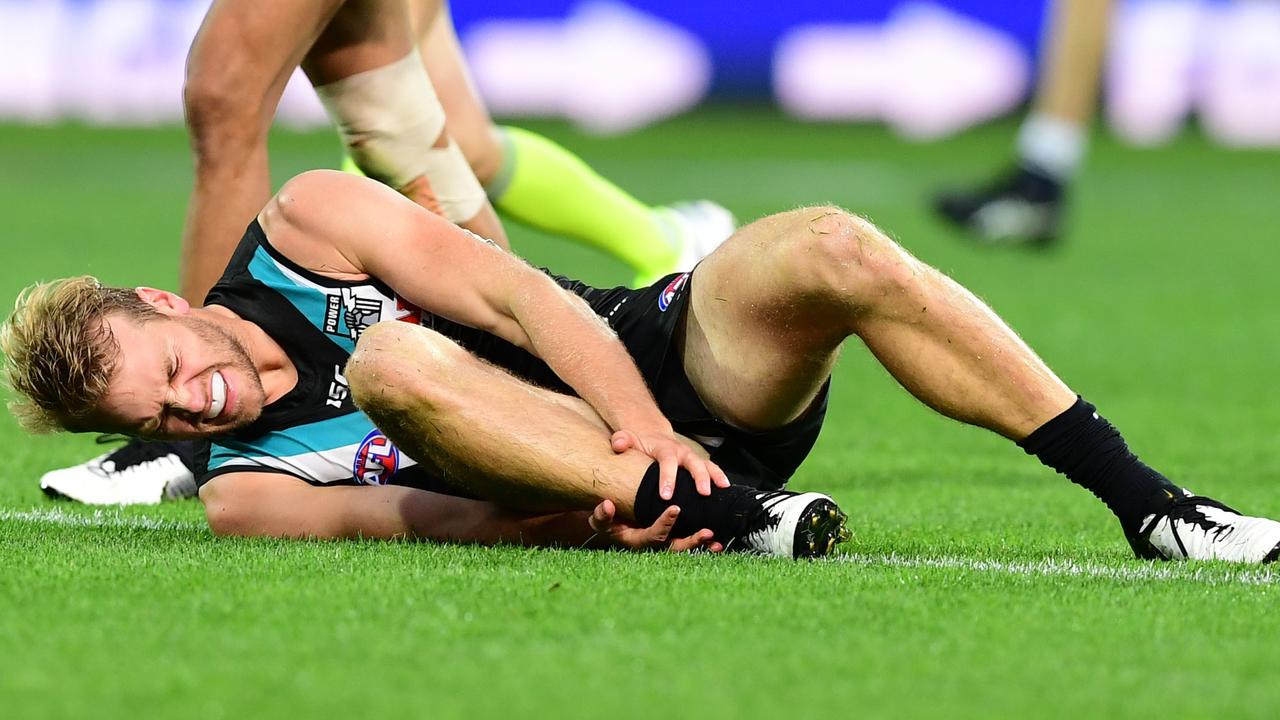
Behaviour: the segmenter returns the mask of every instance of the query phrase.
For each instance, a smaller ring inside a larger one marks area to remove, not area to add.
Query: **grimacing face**
[[[259,418],[266,399],[259,375],[247,351],[234,336],[212,321],[190,316],[161,316],[143,323],[117,314],[105,319],[121,351],[106,395],[90,419],[93,428],[155,439],[176,439],[206,437],[222,434],[248,424]]]

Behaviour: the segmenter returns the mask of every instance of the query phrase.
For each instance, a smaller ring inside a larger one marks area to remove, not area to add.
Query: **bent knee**
[[[225,151],[236,143],[248,144],[264,140],[273,113],[265,112],[262,107],[266,91],[260,87],[255,93],[251,88],[254,79],[235,69],[236,62],[229,67],[210,68],[188,73],[182,92],[185,122],[188,128],[193,148],[198,156],[202,157]]]
[[[835,206],[822,206],[802,209],[800,227],[794,231],[791,258],[799,278],[819,291],[834,291],[845,295],[871,293],[880,295],[904,289],[916,281],[923,267],[915,258],[867,219]]]
[[[401,362],[414,360],[430,364],[451,361],[461,349],[456,343],[438,332],[411,322],[397,321],[382,321],[367,327],[360,335],[349,364],[367,365],[375,369],[388,369],[381,366],[399,367]]]
[[[364,330],[346,366],[344,373],[356,405],[371,415],[406,409],[410,406],[435,405],[443,401],[446,379],[464,352],[457,344],[435,331],[406,322],[383,321]]]

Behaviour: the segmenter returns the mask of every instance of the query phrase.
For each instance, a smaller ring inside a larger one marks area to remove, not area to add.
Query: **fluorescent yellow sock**
[[[661,275],[675,264],[679,251],[672,231],[662,215],[601,176],[575,155],[547,138],[519,128],[501,127],[504,144],[504,166],[486,188],[493,205],[501,212],[532,227],[569,238],[603,250],[630,266],[641,280]]]
[[[355,162],[353,158],[348,154],[344,153],[340,171],[347,173],[365,177],[364,173]]]

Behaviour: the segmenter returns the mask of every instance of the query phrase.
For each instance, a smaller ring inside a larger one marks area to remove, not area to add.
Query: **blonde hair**
[[[159,315],[151,306],[141,300],[134,289],[105,287],[94,277],[86,275],[30,285],[19,294],[13,312],[0,328],[0,350],[4,355],[4,378],[13,395],[7,406],[23,427],[30,432],[39,433],[75,429],[100,403],[106,392],[119,357],[119,347],[105,319],[109,313],[118,312],[138,321],[146,321]]]

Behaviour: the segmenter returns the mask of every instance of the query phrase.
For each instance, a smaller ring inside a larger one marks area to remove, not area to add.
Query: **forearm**
[[[414,496],[415,500],[431,507],[414,507],[415,503],[405,504],[403,516],[406,536],[422,540],[483,545],[506,544],[549,547],[582,547],[591,545],[595,534],[588,523],[590,513],[581,511],[540,514],[523,513],[506,509],[493,503],[425,494]]]
[[[527,546],[580,548],[603,546],[589,525],[590,512],[572,511],[552,514],[530,515],[497,510],[490,522],[489,528],[494,534],[490,543],[507,543]]]
[[[315,487],[281,476],[247,475],[217,477],[199,493],[212,531],[221,536],[335,540],[339,539],[419,540],[486,545],[505,543],[539,546],[584,547],[593,537],[586,512],[567,512],[536,515],[511,511],[495,504],[399,486],[357,486]]]
[[[549,281],[524,284],[512,300],[511,311],[515,320],[528,336],[531,347],[613,430],[646,428],[669,431],[672,427],[658,408],[634,361],[614,332],[580,299],[562,290]]]

